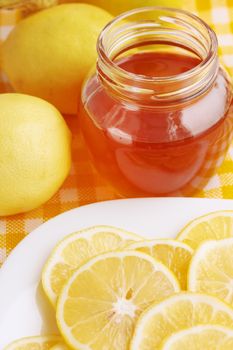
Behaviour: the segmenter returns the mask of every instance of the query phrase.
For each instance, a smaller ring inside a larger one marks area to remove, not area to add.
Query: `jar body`
[[[221,163],[231,142],[233,130],[233,120],[232,89],[227,74],[220,67],[215,81],[207,92],[187,102],[164,108],[156,106],[140,106],[136,104],[118,100],[104,87],[97,75],[92,75],[85,83],[83,89],[82,102],[79,115],[81,128],[84,139],[96,168],[118,192],[121,196],[128,197],[155,196],[189,196],[202,189]]]

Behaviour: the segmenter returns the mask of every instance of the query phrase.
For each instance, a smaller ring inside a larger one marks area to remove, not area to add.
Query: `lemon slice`
[[[177,238],[178,240],[183,242],[189,245],[195,250],[203,241],[210,240],[217,240],[226,238],[233,237],[233,211],[219,211],[215,212],[199,217],[187,224],[179,234]]]
[[[233,238],[216,241],[208,241],[202,244],[196,252],[191,262],[188,277],[188,290],[196,292],[201,292],[213,295],[229,303],[233,306]]]
[[[182,289],[187,289],[187,272],[192,255],[193,251],[189,246],[181,242],[176,241],[174,240],[163,239],[159,240],[155,240],[136,242],[129,246],[129,249],[134,249],[146,253],[159,260],[167,266],[177,277],[179,282]]]
[[[108,226],[97,226],[95,227],[91,227],[68,236],[58,244],[51,254],[51,255],[42,272],[42,282],[44,290],[53,305],[57,303],[57,298],[68,278],[72,275],[73,271],[93,257],[108,251],[121,250],[131,243],[142,239],[136,235],[120,229]]]
[[[228,328],[220,326],[205,325],[201,325],[175,333],[167,340],[161,348],[161,350],[233,350],[233,329]]]
[[[153,350],[161,349],[162,344],[166,338],[170,336],[175,332],[188,328],[202,324],[217,324],[233,328],[233,309],[222,301],[214,297],[203,294],[199,294],[184,292],[170,297],[158,304],[156,304],[147,309],[140,317],[132,340],[130,350]]]
[[[61,341],[61,337],[57,336],[38,336],[36,337],[29,337],[20,339],[15,341],[6,347],[4,350],[48,350],[53,346]]]
[[[84,350],[108,350],[124,350],[128,349],[137,318],[144,309],[154,302],[158,302],[170,295],[179,291],[179,284],[173,273],[168,270],[167,267],[146,254],[134,251],[125,251],[123,252],[113,252],[100,255],[94,258],[77,270],[70,279],[64,288],[59,298],[57,308],[57,320],[58,326],[67,344],[75,349]]]

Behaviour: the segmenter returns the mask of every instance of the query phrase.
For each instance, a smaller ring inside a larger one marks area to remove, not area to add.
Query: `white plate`
[[[15,339],[26,336],[57,332],[54,314],[42,291],[40,283],[41,270],[51,250],[58,241],[68,234],[85,227],[101,224],[112,225],[138,233],[148,238],[174,237],[187,221],[205,213],[217,210],[228,209],[233,210],[233,200],[217,200],[182,198],[152,198],[150,199],[140,199],[118,200],[98,203],[71,210],[52,219],[42,225],[25,238],[10,255],[0,271],[0,349]]]

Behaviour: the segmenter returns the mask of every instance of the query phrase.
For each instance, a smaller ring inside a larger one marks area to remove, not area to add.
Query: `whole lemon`
[[[70,132],[63,118],[56,108],[47,102],[35,97],[19,94],[0,94],[0,216],[9,215],[28,211],[41,205],[54,195],[65,179],[69,172],[71,161],[71,137]]]
[[[102,9],[88,4],[66,4],[53,7],[37,13],[21,21],[11,33],[2,48],[2,66],[16,92],[25,93],[43,98],[55,105],[62,113],[75,114],[77,111],[78,100],[80,96],[81,86],[83,79],[95,61],[97,56],[96,49],[96,42],[101,29],[112,19],[111,15]]]
[[[181,7],[185,8],[187,4],[188,6],[189,4],[189,9],[194,6],[194,0],[85,0],[82,2],[93,4],[97,6],[101,7],[106,10],[115,15],[117,15],[129,10],[136,8],[138,8],[148,6],[160,6],[177,7],[177,8]],[[61,0],[61,2],[66,3],[74,3],[80,1],[78,0]]]

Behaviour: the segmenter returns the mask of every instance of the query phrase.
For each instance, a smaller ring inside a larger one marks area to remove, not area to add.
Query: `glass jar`
[[[212,29],[198,17],[182,10],[154,7],[148,7],[130,11],[118,17],[106,26],[99,38],[97,46],[98,56],[96,71],[91,73],[83,85],[82,98],[79,114],[81,128],[84,139],[97,169],[113,186],[121,196],[128,197],[155,196],[190,196],[203,188],[222,161],[232,138],[233,122],[232,87],[227,73],[219,64],[217,53],[218,46],[216,36]]]

